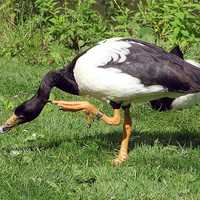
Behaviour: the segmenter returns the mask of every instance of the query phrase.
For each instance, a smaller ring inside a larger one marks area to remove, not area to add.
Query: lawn
[[[112,127],[96,120],[91,128],[87,128],[83,113],[64,113],[52,105],[48,105],[39,117],[31,123],[22,125],[4,135],[0,135],[0,200],[40,200],[44,199],[53,200],[79,199],[118,200],[138,199],[145,200],[157,200],[181,199],[185,200],[200,199],[200,121],[200,106],[196,106],[191,109],[163,113],[154,111],[147,105],[132,105],[133,133],[131,138],[129,160],[120,167],[113,167],[111,163],[118,149],[123,125]],[[33,95],[37,88],[42,77],[51,67],[31,66],[22,64],[15,60],[0,59],[0,124],[13,112],[9,107],[15,106]],[[80,100],[83,98],[67,95],[55,89],[52,94],[51,99]],[[103,111],[111,114],[110,106],[93,99],[89,99]]]

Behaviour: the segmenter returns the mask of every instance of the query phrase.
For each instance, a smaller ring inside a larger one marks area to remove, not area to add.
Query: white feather
[[[195,66],[200,68],[200,63],[197,62],[193,60],[188,59],[186,60],[185,61]]]
[[[4,133],[3,128],[4,127],[0,127],[0,133]]]
[[[181,109],[188,108],[194,105],[196,105],[200,103],[200,93],[196,93],[194,94],[190,94],[182,96],[179,97],[175,99],[172,103],[172,109]]]

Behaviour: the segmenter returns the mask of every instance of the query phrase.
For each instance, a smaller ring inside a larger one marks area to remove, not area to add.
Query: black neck
[[[51,90],[55,85],[56,87],[56,79],[57,81],[56,76],[57,76],[56,72],[52,72],[54,71],[47,73],[44,77],[41,83],[36,95],[35,94],[35,98],[36,98],[42,102],[46,103],[48,101],[50,94]]]
[[[41,101],[46,102],[48,101],[50,94],[51,91],[53,87],[56,87],[66,92],[75,95],[79,95],[78,86],[76,83],[74,76],[72,72],[66,69],[62,69],[57,71],[52,71],[46,74],[42,81],[39,90],[38,88],[37,96]]]
[[[74,75],[70,73],[65,69],[61,69],[63,70],[54,71],[47,73],[44,77],[36,94],[30,99],[26,101],[20,105],[15,109],[15,114],[18,116],[23,116],[23,123],[30,121],[36,118],[41,112],[48,101],[50,94],[51,91],[53,87],[56,87],[66,92],[73,94],[78,95],[78,87],[73,76]]]

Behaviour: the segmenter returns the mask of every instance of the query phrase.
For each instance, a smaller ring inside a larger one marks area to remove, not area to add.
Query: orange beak
[[[21,119],[17,116],[14,114],[5,122],[5,124],[0,127],[0,133],[4,133],[8,131],[12,128],[16,126],[22,122],[22,119]]]

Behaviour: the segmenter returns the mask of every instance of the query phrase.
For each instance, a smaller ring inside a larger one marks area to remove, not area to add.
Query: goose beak
[[[21,119],[17,116],[14,114],[5,122],[5,124],[0,127],[0,134],[2,134],[8,131],[22,122],[22,119]]]

